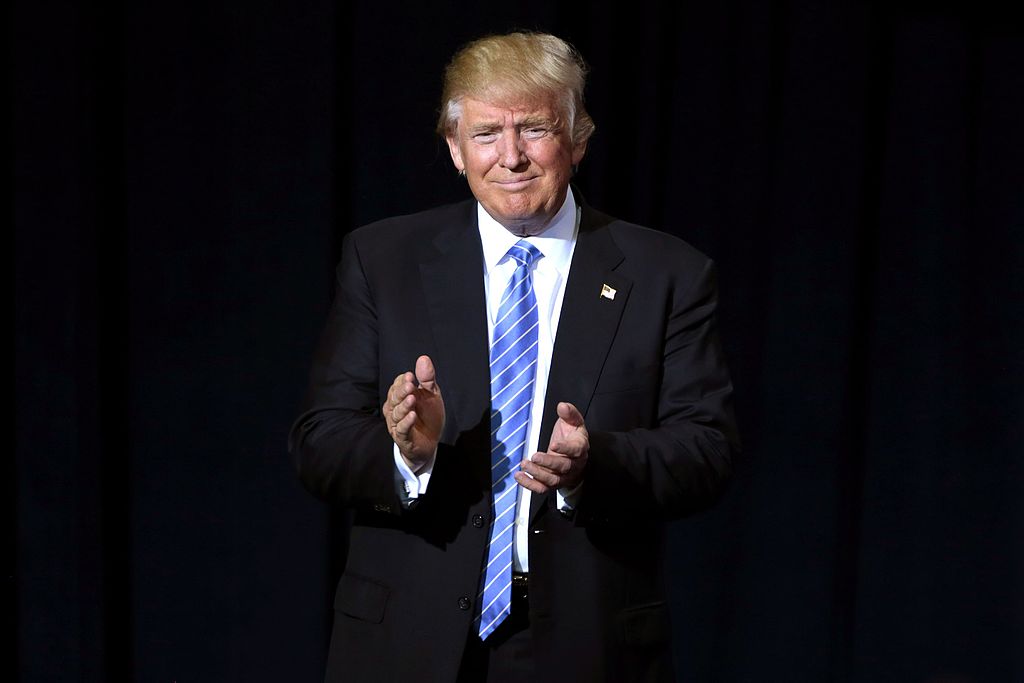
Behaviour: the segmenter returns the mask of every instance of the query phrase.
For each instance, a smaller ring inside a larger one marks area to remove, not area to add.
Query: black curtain
[[[8,562],[9,621],[17,633],[8,657],[18,681],[313,681],[322,676],[334,581],[343,565],[344,519],[300,490],[285,451],[285,435],[301,401],[310,355],[331,295],[332,269],[342,234],[360,223],[469,196],[433,131],[442,66],[457,46],[483,33],[521,28],[553,31],[577,45],[593,67],[587,101],[598,128],[576,181],[589,202],[609,213],[679,235],[716,259],[721,272],[721,328],[733,373],[745,450],[728,498],[715,510],[673,526],[670,561],[676,658],[681,681],[1024,681],[1024,34],[1010,13],[988,3],[649,2],[408,4],[212,0],[201,3],[17,2],[12,11],[16,357],[16,452],[7,469],[13,554]]]

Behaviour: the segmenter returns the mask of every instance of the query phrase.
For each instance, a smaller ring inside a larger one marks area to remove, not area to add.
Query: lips
[[[526,177],[528,178],[493,181],[504,190],[509,191],[518,191],[524,189],[529,186],[532,181],[536,180],[536,177]]]

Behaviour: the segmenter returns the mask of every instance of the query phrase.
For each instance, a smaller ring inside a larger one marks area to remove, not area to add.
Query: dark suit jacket
[[[382,221],[351,232],[343,245],[335,301],[314,363],[308,408],[292,428],[291,447],[303,484],[321,498],[353,509],[347,564],[336,593],[336,614],[328,666],[328,681],[454,681],[473,615],[490,516],[488,346],[481,248],[474,201]],[[554,348],[539,447],[549,441],[558,400],[574,403],[584,414],[591,444],[582,498],[573,516],[559,513],[550,495],[533,497],[529,541],[531,622],[540,681],[582,682],[672,679],[663,559],[665,523],[710,506],[719,498],[730,474],[737,438],[731,407],[731,386],[716,334],[713,262],[677,238],[611,218],[584,206]],[[379,409],[395,376],[412,368],[421,353],[433,358],[446,407],[446,424],[427,494],[411,509],[404,509],[396,491],[392,443]],[[613,300],[600,295],[604,284],[616,290]]]

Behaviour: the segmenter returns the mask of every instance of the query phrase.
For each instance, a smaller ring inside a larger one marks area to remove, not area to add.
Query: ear
[[[451,157],[454,165],[459,172],[465,171],[465,165],[462,158],[461,151],[456,138],[455,135],[447,135],[446,139]]]
[[[576,166],[581,162],[585,155],[587,148],[587,141],[583,140],[575,145],[572,150],[572,165]]]

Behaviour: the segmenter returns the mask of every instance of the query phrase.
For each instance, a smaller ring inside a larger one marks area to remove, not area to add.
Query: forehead
[[[557,118],[557,108],[552,98],[543,97],[526,101],[521,100],[510,102],[478,99],[467,97],[461,101],[462,122],[468,125],[475,125],[485,123],[512,123],[528,120],[538,119],[543,120],[553,120]]]

